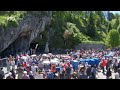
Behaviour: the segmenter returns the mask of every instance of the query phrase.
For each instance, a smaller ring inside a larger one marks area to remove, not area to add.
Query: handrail
[[[0,59],[0,60],[4,60],[8,58],[4,58]]]

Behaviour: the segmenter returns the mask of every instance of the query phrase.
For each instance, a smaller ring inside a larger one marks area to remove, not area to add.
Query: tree
[[[66,44],[65,44],[67,48],[72,48],[77,44],[82,42],[80,41],[84,41],[87,40],[86,36],[82,34],[78,28],[77,28],[75,24],[67,22],[64,28],[65,30],[64,34],[63,35],[64,39]]]
[[[89,35],[90,37],[95,39],[96,33],[96,22],[94,21],[96,21],[95,17],[95,13],[92,11],[90,12],[89,23],[87,33],[88,37]]]
[[[110,32],[108,34],[107,40],[109,45],[111,46],[109,47],[115,47],[119,46],[120,42],[119,44],[120,39],[119,36],[119,32],[115,29],[114,29],[110,30]]]

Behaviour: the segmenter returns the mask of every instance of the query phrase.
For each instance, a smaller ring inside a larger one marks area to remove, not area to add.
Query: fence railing
[[[0,60],[0,67],[7,67],[7,58],[3,58],[1,59]]]

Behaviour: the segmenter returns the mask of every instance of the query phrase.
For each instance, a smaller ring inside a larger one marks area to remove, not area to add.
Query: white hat
[[[27,71],[22,72],[25,74],[27,74]]]

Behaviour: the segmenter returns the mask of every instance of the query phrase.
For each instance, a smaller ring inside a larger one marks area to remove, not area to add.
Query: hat
[[[27,74],[27,71],[22,72],[25,74]]]

